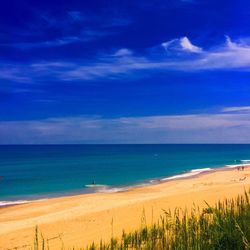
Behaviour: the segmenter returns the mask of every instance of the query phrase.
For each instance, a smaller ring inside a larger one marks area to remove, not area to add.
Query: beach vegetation
[[[250,192],[245,192],[245,194],[233,199],[227,199],[217,202],[215,206],[210,206],[207,202],[204,208],[194,207],[190,210],[177,208],[173,211],[169,210],[164,210],[162,215],[157,222],[150,225],[145,224],[144,219],[139,229],[132,232],[123,232],[120,238],[111,237],[110,242],[103,242],[102,240],[98,243],[94,243],[82,249],[91,250],[150,250],[170,250],[174,249],[179,250],[227,250],[250,250],[250,205],[249,198]],[[34,249],[49,249],[49,246],[46,246],[44,238],[39,242],[38,231],[36,227],[36,235],[34,239]],[[62,250],[64,248],[62,243]]]

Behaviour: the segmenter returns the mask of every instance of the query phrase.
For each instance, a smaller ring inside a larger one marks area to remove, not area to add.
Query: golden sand
[[[112,236],[117,237],[121,236],[122,230],[128,231],[140,227],[141,223],[142,215],[145,214],[145,219],[144,223],[150,224],[158,218],[163,213],[163,209],[174,209],[175,207],[190,208],[195,204],[201,206],[205,206],[205,201],[212,205],[220,199],[235,197],[250,188],[250,168],[245,168],[245,171],[238,171],[235,169],[224,169],[212,172],[202,174],[192,178],[175,180],[139,188],[135,188],[125,192],[113,193],[100,193],[67,197],[56,198],[3,208],[0,209],[0,249],[31,249],[33,245],[36,225],[38,226],[39,233],[48,241],[51,249],[61,249],[62,243],[66,249],[76,247],[82,247],[93,242],[98,242],[102,239],[107,241]]]

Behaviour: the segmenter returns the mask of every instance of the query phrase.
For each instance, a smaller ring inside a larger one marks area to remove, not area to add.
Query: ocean
[[[0,206],[16,203],[20,203],[30,200],[84,193],[99,192],[113,192],[125,189],[130,186],[147,184],[156,180],[169,179],[196,174],[204,170],[208,170],[222,167],[228,164],[233,164],[238,163],[242,160],[250,159],[250,145],[164,145],[159,145],[7,145],[0,145]],[[97,185],[92,186],[92,182]]]

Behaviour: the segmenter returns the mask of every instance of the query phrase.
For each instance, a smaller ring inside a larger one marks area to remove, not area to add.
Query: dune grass
[[[174,249],[183,250],[192,249],[203,250],[212,249],[235,250],[250,249],[250,212],[249,193],[245,192],[245,195],[241,195],[234,199],[227,199],[219,202],[212,208],[208,203],[205,209],[194,208],[192,211],[177,209],[174,212],[163,210],[163,215],[159,218],[158,222],[149,226],[142,223],[141,228],[135,231],[127,233],[123,232],[122,236],[118,239],[112,238],[109,243],[98,242],[81,249],[94,250],[121,250],[140,249],[144,250],[155,249]],[[39,241],[37,229],[34,244],[34,249],[49,249],[49,245],[45,243],[44,239]],[[62,250],[64,248],[62,243]]]

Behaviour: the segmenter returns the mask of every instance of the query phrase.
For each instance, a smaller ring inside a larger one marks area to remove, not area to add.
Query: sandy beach
[[[205,201],[212,205],[220,199],[231,198],[243,193],[245,189],[248,190],[250,186],[250,167],[246,167],[244,171],[239,171],[233,168],[229,169],[222,169],[201,174],[191,178],[173,180],[143,187],[134,188],[124,192],[112,193],[98,193],[56,198],[32,202],[30,203],[0,208],[0,249],[31,249],[33,245],[35,232],[35,227],[38,226],[39,233],[48,241],[51,249],[61,249],[62,244],[66,249],[76,247],[83,247],[95,241],[99,243],[100,239],[105,241],[109,240],[111,236],[118,237],[121,235],[123,229],[127,231],[140,227],[144,213],[146,218],[143,222],[149,225],[154,221],[156,221],[163,212],[163,209],[173,209],[177,207],[186,208],[191,208],[195,204],[201,207],[206,206]]]

